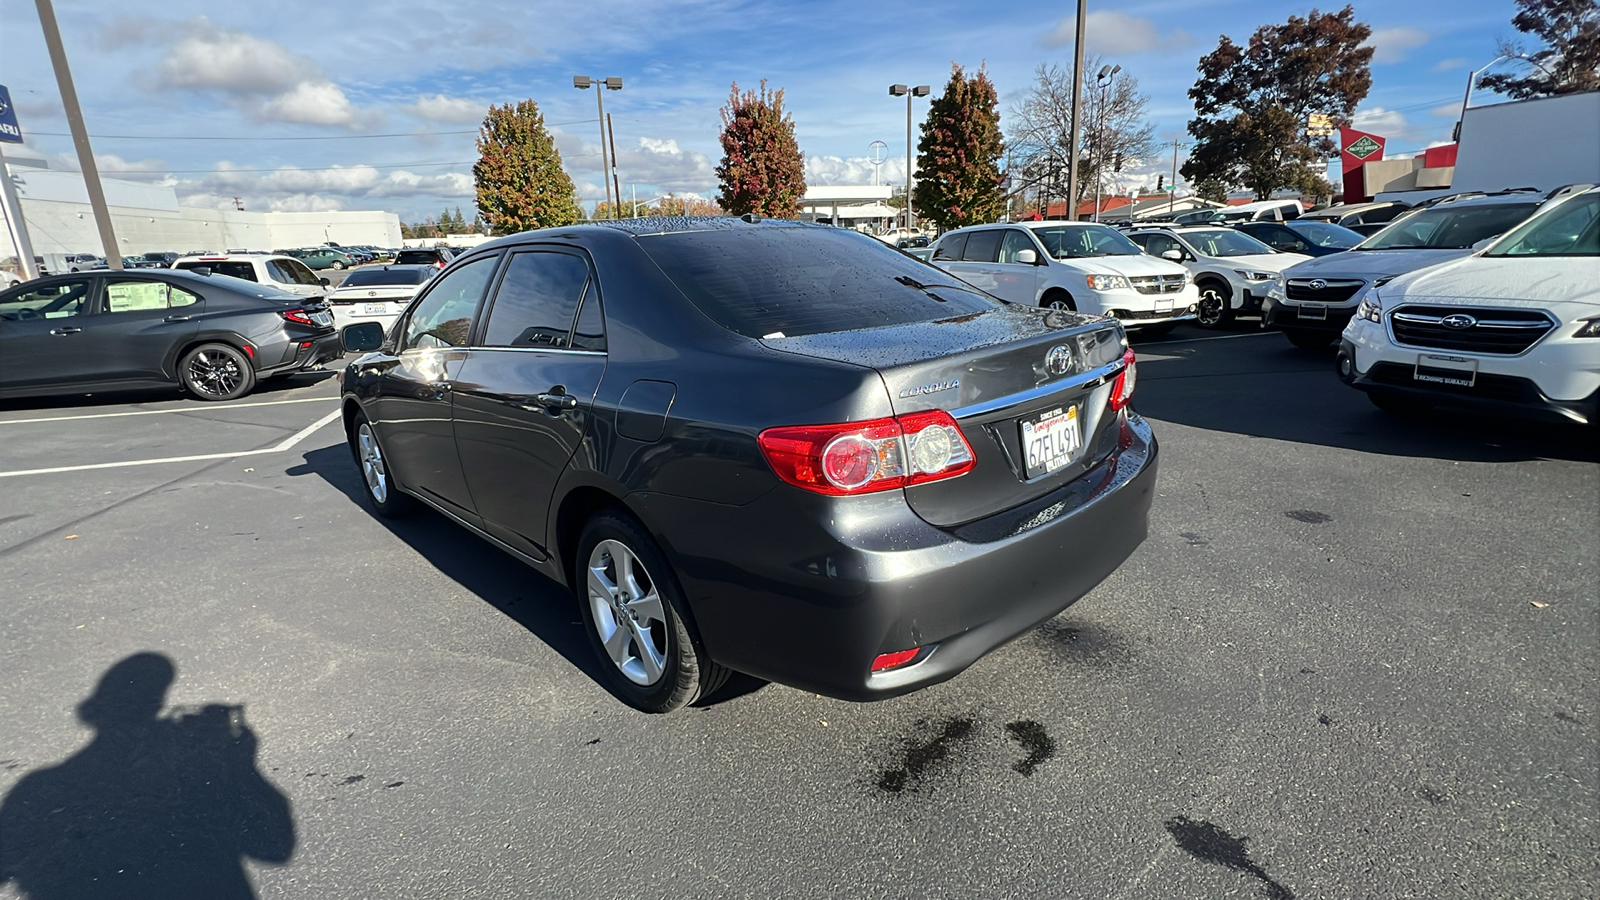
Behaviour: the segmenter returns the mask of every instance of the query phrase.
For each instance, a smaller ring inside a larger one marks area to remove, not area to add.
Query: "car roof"
[[[294,258],[281,253],[254,252],[254,253],[214,254],[184,256],[173,262],[190,262],[194,261],[221,262],[244,261],[249,262],[287,259],[291,260]]]

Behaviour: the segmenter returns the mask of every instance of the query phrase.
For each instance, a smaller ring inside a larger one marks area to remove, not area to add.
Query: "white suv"
[[[213,274],[227,276],[264,284],[306,297],[324,298],[328,292],[329,281],[316,275],[302,262],[289,256],[262,254],[246,254],[186,256],[173,262],[171,268],[182,270],[209,269]]]
[[[965,227],[942,235],[932,249],[931,263],[983,291],[1011,302],[1113,316],[1129,329],[1138,328],[1157,333],[1167,331],[1181,321],[1194,319],[1198,294],[1184,267],[1148,256],[1119,232],[1102,224],[1067,221],[1038,221]]]
[[[1303,254],[1278,251],[1248,235],[1228,227],[1208,226],[1144,228],[1130,233],[1128,237],[1150,255],[1184,264],[1192,274],[1199,293],[1197,324],[1206,328],[1218,328],[1227,324],[1236,314],[1258,314],[1268,297],[1281,298],[1284,290],[1282,270],[1312,258]]]
[[[1343,332],[1336,366],[1345,383],[1363,390],[1380,409],[1405,414],[1436,405],[1472,407],[1490,412],[1590,423],[1600,422],[1600,207],[1600,187],[1550,204],[1476,254],[1409,273],[1366,291],[1353,318]]]

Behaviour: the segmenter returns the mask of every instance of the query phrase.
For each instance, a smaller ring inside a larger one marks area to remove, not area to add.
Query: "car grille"
[[[1186,282],[1186,276],[1181,274],[1173,275],[1147,276],[1130,276],[1128,280],[1135,290],[1142,294],[1168,294],[1181,292]]]
[[[1338,303],[1344,302],[1354,297],[1365,283],[1359,279],[1333,279],[1293,278],[1287,280],[1286,291],[1288,299],[1305,302]]]
[[[1399,307],[1389,314],[1390,326],[1396,342],[1412,346],[1479,353],[1512,355],[1522,353],[1552,330],[1558,324],[1546,314],[1538,311],[1514,309],[1495,309],[1409,305]]]

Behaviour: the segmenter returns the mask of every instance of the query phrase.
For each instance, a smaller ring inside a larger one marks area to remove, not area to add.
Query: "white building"
[[[180,207],[175,191],[170,187],[105,178],[101,180],[122,256],[154,251],[226,250],[231,249],[265,250],[320,245],[329,241],[341,244],[397,247],[402,243],[398,215],[380,211],[278,212]],[[81,173],[47,170],[41,160],[6,160],[19,195],[23,215],[35,254],[80,253],[100,255],[104,252]],[[0,241],[0,258],[17,256],[15,235],[8,221]]]
[[[829,219],[833,224],[849,227],[861,225],[881,226],[893,221],[900,211],[886,205],[892,194],[891,186],[851,185],[809,186],[801,202],[801,218],[807,220]]]

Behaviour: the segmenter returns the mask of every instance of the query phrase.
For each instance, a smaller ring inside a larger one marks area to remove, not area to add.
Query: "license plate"
[[[1414,380],[1438,384],[1466,387],[1474,386],[1478,364],[1476,360],[1446,355],[1422,354],[1418,358],[1414,374]]]
[[[310,316],[311,321],[320,326],[331,327],[334,321],[331,312],[322,311],[320,312],[313,312]]]
[[[1083,443],[1078,404],[1054,410],[1020,421],[1021,442],[1025,459],[1026,478],[1031,479],[1056,470],[1070,463],[1080,455],[1083,449]]]
[[[387,310],[387,305],[382,303],[367,303],[361,305],[361,310],[362,314],[371,315],[379,315],[384,314]]]
[[[1174,299],[1170,297],[1165,297],[1161,298],[1157,298],[1154,303],[1154,309],[1158,312],[1169,312],[1173,310],[1175,303]]]
[[[1326,320],[1327,316],[1327,309],[1326,305],[1313,303],[1302,304],[1299,308],[1298,318],[1305,320]]]

